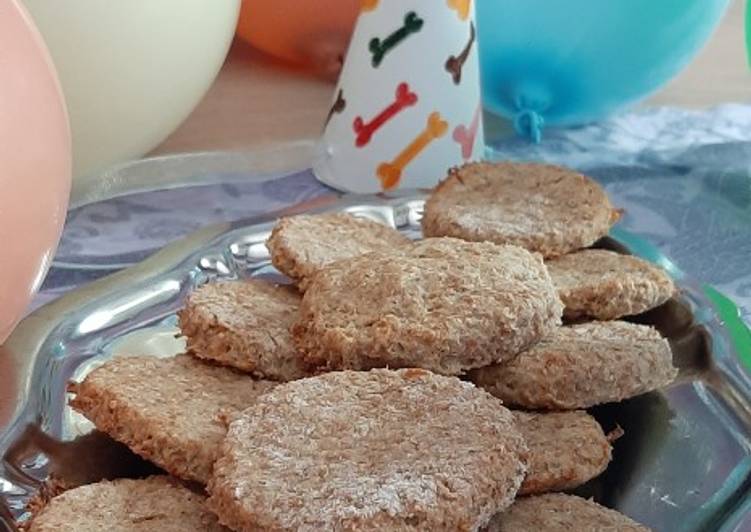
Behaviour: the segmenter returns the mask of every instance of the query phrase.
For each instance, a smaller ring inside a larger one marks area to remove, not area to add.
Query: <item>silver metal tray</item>
[[[415,191],[386,196],[352,196],[324,199],[263,217],[210,227],[171,245],[143,263],[90,284],[44,306],[25,319],[0,351],[0,526],[12,531],[14,519],[23,518],[27,501],[41,490],[50,476],[75,484],[120,476],[139,476],[155,468],[99,432],[66,405],[66,382],[78,378],[106,358],[124,353],[170,356],[184,347],[176,336],[175,313],[186,295],[195,287],[214,278],[279,277],[270,264],[264,242],[276,217],[297,213],[328,210],[347,211],[386,222],[417,239],[424,195]],[[617,424],[626,432],[615,444],[614,459],[607,472],[577,491],[631,516],[659,531],[751,530],[751,518],[745,516],[751,508],[751,359],[748,332],[727,300],[686,277],[664,256],[640,239],[618,228],[598,245],[637,254],[666,267],[681,288],[679,297],[635,320],[656,325],[670,340],[682,375],[665,391],[591,409],[607,431]]]

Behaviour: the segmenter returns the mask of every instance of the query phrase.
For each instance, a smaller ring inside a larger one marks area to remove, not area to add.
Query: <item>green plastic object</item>
[[[751,0],[747,0],[745,12],[745,27],[747,58],[750,69],[751,67]]]
[[[708,285],[704,285],[703,289],[706,296],[714,305],[717,311],[719,317],[724,324],[728,331],[732,342],[737,351],[739,357],[744,366],[751,372],[751,330],[746,326],[741,317],[740,312],[735,303],[714,288]]]

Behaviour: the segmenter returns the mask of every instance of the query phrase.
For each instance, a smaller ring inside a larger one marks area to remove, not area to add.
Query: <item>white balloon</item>
[[[241,0],[23,0],[48,44],[60,77],[70,116],[73,137],[74,175],[77,181],[94,178],[96,173],[115,163],[139,157],[158,144],[184,120],[209,88],[224,60],[236,26]]]

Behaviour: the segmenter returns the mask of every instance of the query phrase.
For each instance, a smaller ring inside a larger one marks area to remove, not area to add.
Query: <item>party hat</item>
[[[399,188],[431,187],[444,177],[449,168],[481,157],[484,148],[475,19],[472,0],[361,0],[361,11],[354,31],[313,165],[314,174],[323,182],[339,189],[355,192],[377,192]]]

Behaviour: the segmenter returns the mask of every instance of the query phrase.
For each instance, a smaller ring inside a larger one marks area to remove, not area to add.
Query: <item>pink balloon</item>
[[[14,0],[0,0],[0,343],[4,342],[11,330],[22,316],[30,300],[39,287],[53,258],[65,218],[71,181],[71,143],[66,109],[54,68],[45,46],[26,11]]]

